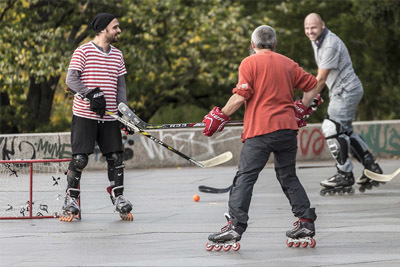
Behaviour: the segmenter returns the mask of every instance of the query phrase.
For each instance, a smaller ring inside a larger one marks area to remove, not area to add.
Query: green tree
[[[124,53],[128,73],[126,77],[129,103],[144,120],[170,118],[174,120],[200,120],[199,114],[206,112],[215,105],[224,105],[237,81],[237,69],[242,59],[247,56],[251,33],[257,25],[268,24],[274,27],[278,36],[277,52],[292,58],[306,70],[314,74],[317,70],[312,49],[303,29],[303,20],[308,13],[315,12],[320,14],[329,28],[344,41],[350,52],[356,72],[362,81],[365,91],[357,116],[357,120],[386,119],[398,119],[400,115],[399,60],[398,45],[400,37],[400,2],[387,0],[352,0],[330,1],[305,0],[301,1],[287,0],[256,1],[250,0],[227,1],[219,0],[139,0],[135,1],[125,0],[9,0],[0,2],[0,133],[6,133],[68,130],[71,114],[71,98],[66,98],[64,80],[69,61],[74,50],[81,44],[90,40],[94,36],[88,24],[97,12],[109,12],[118,15],[122,30],[120,42],[115,45]],[[327,102],[310,118],[310,122],[320,122],[326,114]],[[243,114],[242,108],[233,118],[240,119]],[[184,116],[164,114],[178,112]]]
[[[0,26],[1,30],[0,47],[0,86],[1,98],[0,125],[1,133],[30,132],[38,132],[56,129],[50,123],[50,116],[55,92],[59,84],[60,78],[65,72],[71,53],[90,33],[88,25],[94,14],[103,9],[115,10],[116,6],[107,4],[108,1],[81,1],[77,0],[63,1],[51,0],[47,1],[31,0],[10,0],[0,2]]]
[[[212,0],[208,1],[183,1],[173,0],[167,1],[148,0],[132,2],[124,0],[124,8],[128,12],[120,19],[123,32],[119,46],[123,51],[129,74],[127,75],[128,93],[130,104],[144,120],[148,120],[162,107],[171,105],[175,107],[186,105],[194,105],[207,110],[214,105],[223,105],[222,100],[226,101],[237,81],[237,69],[242,58],[248,54],[249,37],[253,26],[248,18],[240,16],[242,7],[237,3],[229,1]]]

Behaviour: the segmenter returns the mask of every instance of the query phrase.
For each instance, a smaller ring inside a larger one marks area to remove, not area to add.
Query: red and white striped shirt
[[[106,100],[106,109],[111,112],[118,115],[117,100],[117,85],[118,77],[127,73],[122,52],[113,46],[112,45],[109,53],[105,53],[98,49],[91,41],[82,45],[75,50],[72,56],[68,70],[76,70],[81,72],[80,80],[89,89],[91,90],[98,87],[104,92],[104,96]],[[106,121],[111,121],[116,120],[107,114],[102,118],[98,115],[90,110],[90,104],[86,102],[78,97],[75,97],[73,104],[73,114],[77,116],[92,119]]]

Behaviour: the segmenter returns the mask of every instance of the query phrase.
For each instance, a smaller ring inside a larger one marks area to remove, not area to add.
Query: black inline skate
[[[320,184],[323,188],[320,191],[320,195],[323,196],[327,194],[332,195],[336,193],[340,195],[344,195],[346,193],[350,195],[354,194],[355,190],[352,186],[354,185],[354,177],[352,172],[344,172],[338,169],[336,174],[326,180],[320,182]]]
[[[76,216],[80,213],[80,208],[78,202],[80,191],[79,189],[72,188],[68,188],[66,192],[66,194],[64,204],[62,208],[63,210],[63,214],[59,217],[59,221],[70,222],[75,218],[79,218]]]
[[[219,251],[224,248],[224,251],[229,251],[232,247],[232,250],[237,251],[240,249],[240,244],[241,243],[237,242],[241,240],[241,234],[237,232],[235,228],[230,219],[230,218],[229,214],[225,213],[224,215],[228,222],[228,224],[222,228],[221,227],[221,232],[210,234],[208,238],[209,242],[206,243],[206,250],[210,252],[213,248],[215,251]]]
[[[304,219],[299,218],[293,225],[295,226],[293,229],[286,232],[286,236],[288,237],[286,243],[288,247],[301,247],[305,248],[308,246],[313,249],[316,245],[316,242],[314,238],[313,238],[315,234],[315,226],[313,221],[312,220]]]
[[[131,213],[133,206],[130,201],[127,200],[122,194],[123,190],[123,186],[119,186],[111,189],[111,200],[115,206],[115,210],[119,213],[122,220],[131,221],[133,220],[133,216]]]
[[[370,190],[374,188],[372,187],[377,187],[381,184],[385,184],[384,182],[380,182],[372,180],[365,176],[364,172],[361,177],[355,182],[360,185],[359,190],[359,191],[363,193],[367,190]],[[376,163],[371,153],[367,153],[364,157],[363,161],[362,162],[364,166],[364,168],[369,170],[375,173],[382,174],[383,172],[378,163]]]

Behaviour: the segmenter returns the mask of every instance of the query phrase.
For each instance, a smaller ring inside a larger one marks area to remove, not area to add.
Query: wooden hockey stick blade
[[[229,192],[231,189],[233,185],[228,186],[230,187],[224,188],[215,188],[207,186],[201,185],[198,188],[200,192],[207,193],[211,193],[216,194]]]
[[[382,182],[386,182],[390,181],[398,175],[400,174],[400,168],[393,172],[395,173],[384,175],[386,174],[381,174],[375,173],[371,171],[366,169],[364,170],[364,174],[369,178],[376,181]]]
[[[226,152],[208,160],[202,161],[198,161],[199,163],[203,165],[204,169],[205,168],[216,166],[224,163],[230,160],[233,156],[231,152],[229,151]]]

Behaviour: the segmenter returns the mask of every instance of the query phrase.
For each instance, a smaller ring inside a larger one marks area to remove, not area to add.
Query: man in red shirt
[[[296,137],[299,127],[306,125],[302,115],[307,113],[314,97],[317,93],[315,89],[317,81],[314,76],[306,72],[294,61],[273,51],[277,43],[274,29],[269,26],[263,25],[255,29],[251,38],[251,45],[256,53],[242,60],[239,69],[239,82],[233,90],[233,94],[222,109],[215,107],[204,119],[206,126],[203,132],[205,136],[211,136],[216,132],[222,130],[232,114],[236,111],[245,103],[244,127],[242,136],[243,146],[241,153],[238,171],[234,179],[229,198],[229,214],[226,214],[228,226],[223,228],[221,232],[209,235],[210,243],[207,248],[233,245],[234,250],[247,226],[249,209],[253,188],[261,171],[267,162],[271,153],[274,153],[274,161],[276,176],[291,206],[294,216],[298,218],[295,228],[286,233],[292,240],[288,243],[315,246],[315,240],[312,238],[315,234],[314,222],[316,218],[315,208],[310,208],[310,203],[307,195],[296,174],[295,165],[297,149],[297,141]],[[302,100],[293,102],[295,88],[304,92]]]

